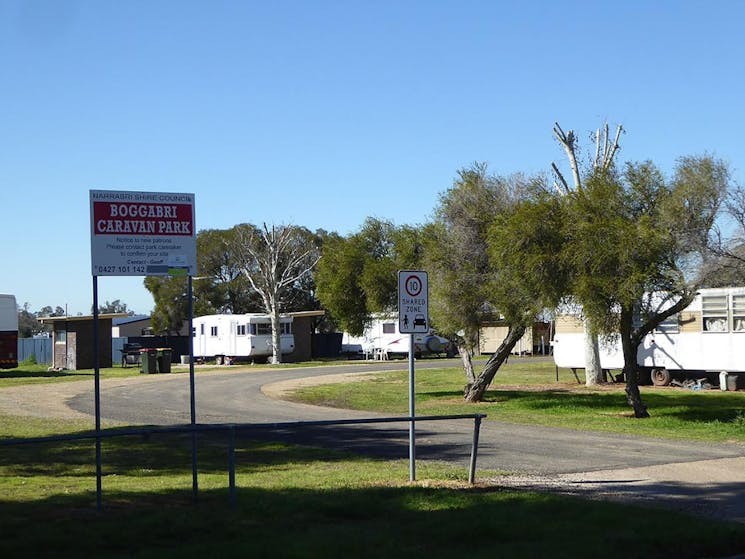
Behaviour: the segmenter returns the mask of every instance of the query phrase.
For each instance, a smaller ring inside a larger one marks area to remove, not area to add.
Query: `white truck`
[[[0,368],[16,368],[18,364],[18,309],[15,296],[7,294],[0,294]]]
[[[398,329],[398,315],[375,315],[370,324],[365,330],[362,336],[352,336],[344,331],[342,338],[342,353],[382,359],[387,359],[392,356],[408,354],[410,345],[410,334],[401,334]],[[426,334],[414,334],[414,352],[417,357],[423,354],[438,354],[447,355],[451,349],[450,341],[445,338],[436,335],[431,332]]]
[[[704,377],[726,379],[728,375],[735,381],[730,383],[736,388],[738,375],[745,374],[745,353],[741,350],[745,343],[745,287],[702,288],[690,305],[658,326],[656,330],[645,337],[637,352],[637,361],[643,372],[656,386],[668,385],[673,378]],[[577,311],[573,313],[557,314],[555,335],[552,343],[554,359],[557,366],[575,370],[584,368],[584,335],[582,319]],[[600,357],[601,367],[608,370],[623,369],[623,357],[619,337],[615,336],[600,342]]]
[[[193,319],[194,357],[199,360],[214,359],[219,363],[243,360],[264,359],[272,354],[272,340],[271,317],[267,314],[250,313],[246,314],[220,314],[197,317]],[[281,315],[280,320],[280,347],[282,355],[290,353],[296,348],[292,331],[293,317]]]

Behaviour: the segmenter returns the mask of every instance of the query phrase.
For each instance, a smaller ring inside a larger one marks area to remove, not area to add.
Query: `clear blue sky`
[[[3,250],[0,292],[12,293],[35,310],[45,305],[66,306],[71,314],[91,312],[89,189],[194,192],[197,228],[227,228],[241,222],[289,223],[347,233],[357,230],[368,215],[410,224],[425,222],[460,168],[481,160],[498,174],[548,172],[551,161],[564,162],[564,155],[550,132],[555,120],[582,137],[604,121],[625,126],[620,160],[652,159],[668,171],[679,156],[709,152],[731,163],[735,180],[742,183],[745,155],[743,150],[745,43],[741,38],[745,1],[560,1],[434,0],[330,1],[0,0],[0,114],[0,222]],[[137,312],[150,312],[153,303],[140,278],[105,278],[99,280],[100,301],[120,299]]]

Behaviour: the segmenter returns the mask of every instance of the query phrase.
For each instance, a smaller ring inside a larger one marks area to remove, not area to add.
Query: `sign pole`
[[[193,489],[193,501],[197,503],[198,497],[198,480],[197,457],[196,411],[195,400],[195,377],[193,353],[193,279],[190,274],[188,277],[188,313],[189,317],[188,321],[189,335],[189,354],[190,402],[190,412],[192,431],[192,467]]]
[[[427,272],[418,270],[399,270],[398,275],[399,296],[398,307],[399,312],[398,321],[398,329],[400,334],[409,334],[409,444],[410,466],[410,482],[416,481],[416,443],[415,420],[415,357],[416,345],[415,334],[429,334],[430,330],[428,307],[428,277]]]
[[[102,463],[101,440],[100,386],[100,359],[99,336],[98,280],[97,276],[93,274],[93,306],[94,328],[94,391],[95,423],[96,440],[95,443],[96,467],[96,505],[99,512],[102,510]]]
[[[410,482],[416,481],[416,449],[415,416],[415,370],[414,347],[414,334],[410,334],[409,361],[409,415],[410,419],[409,424],[409,446],[410,468]]]

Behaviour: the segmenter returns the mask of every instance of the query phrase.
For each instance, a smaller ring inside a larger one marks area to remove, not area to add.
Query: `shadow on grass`
[[[4,534],[0,541],[0,557],[179,557],[256,557],[457,558],[531,557],[574,558],[688,558],[732,555],[745,549],[745,527],[628,506],[495,488],[403,487],[365,486],[348,480],[341,485],[329,484],[314,450],[261,445],[253,449],[254,462],[240,469],[236,508],[229,508],[226,489],[201,490],[198,506],[191,505],[191,490],[169,487],[148,491],[106,491],[103,513],[95,513],[95,495],[89,491],[67,496],[63,493],[28,502],[11,502],[0,498],[0,521]],[[252,468],[263,471],[279,463],[292,466],[297,475],[317,476],[318,487],[300,487],[287,480],[269,488],[252,483]],[[376,471],[384,483],[388,469],[384,464]]]
[[[244,469],[263,468],[268,464],[278,466],[303,460],[332,462],[368,459],[385,460],[406,459],[409,451],[408,426],[398,427],[387,425],[376,428],[369,426],[310,426],[287,428],[240,430],[235,437],[235,459]],[[144,435],[127,435],[102,439],[102,458],[104,474],[153,476],[191,474],[192,443],[191,434],[155,433]],[[36,443],[4,446],[0,455],[0,472],[6,476],[48,475],[74,477],[90,477],[95,470],[95,440],[84,440]],[[461,444],[456,444],[434,426],[430,431],[424,422],[418,427],[417,436],[428,441],[418,447],[418,458],[462,463],[462,479],[466,477],[471,448],[471,438],[467,431]],[[198,469],[204,473],[227,474],[230,438],[228,432],[211,431],[197,433]],[[11,443],[14,438],[2,438]],[[92,431],[79,434],[93,435]]]

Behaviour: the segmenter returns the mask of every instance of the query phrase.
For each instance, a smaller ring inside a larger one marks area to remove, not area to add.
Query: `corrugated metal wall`
[[[51,364],[53,357],[53,342],[51,338],[18,338],[18,362],[26,361],[32,355],[34,355],[37,363],[42,364]]]
[[[53,356],[53,342],[51,338],[18,338],[18,362],[26,361],[32,355],[34,355],[37,363],[42,364],[52,364]],[[128,338],[112,338],[112,352],[113,362],[117,363],[121,362],[121,351]]]

